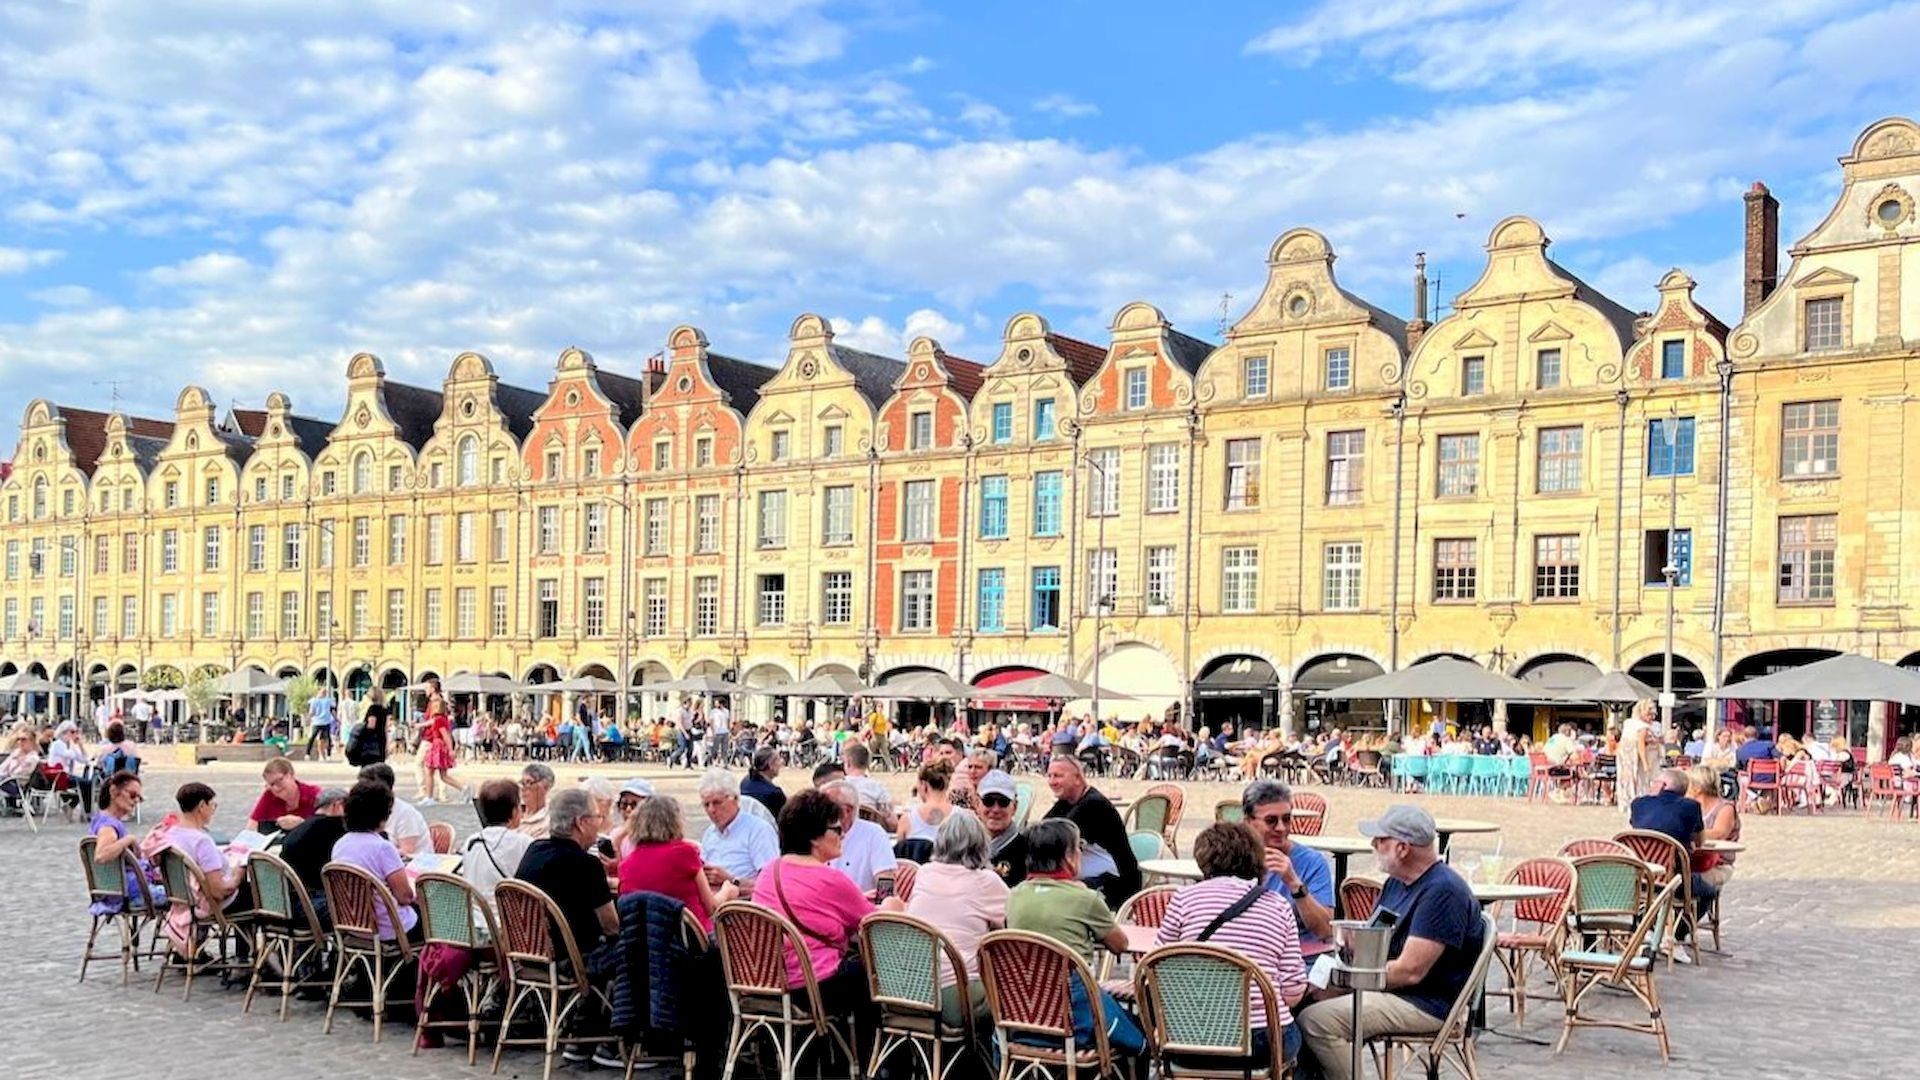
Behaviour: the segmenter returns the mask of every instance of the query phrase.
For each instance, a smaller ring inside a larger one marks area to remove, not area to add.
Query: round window
[[[684,375],[678,380],[677,388],[682,393],[690,392],[692,385],[692,381],[690,376]]]
[[[1032,359],[1032,351],[1028,348],[1021,348],[1017,353],[1017,359],[1024,362]]]
[[[1904,218],[1907,212],[1906,206],[1898,199],[1889,198],[1881,202],[1876,209],[1876,215],[1883,224],[1890,226],[1899,224]]]
[[[1306,315],[1309,309],[1309,300],[1303,295],[1295,295],[1288,301],[1288,312],[1295,317],[1302,317]]]
[[[577,390],[570,390],[566,396],[566,404],[570,407],[579,405],[580,400],[580,396]]]
[[[474,415],[476,406],[473,401],[470,399],[463,402],[461,409],[463,417],[470,418]]]

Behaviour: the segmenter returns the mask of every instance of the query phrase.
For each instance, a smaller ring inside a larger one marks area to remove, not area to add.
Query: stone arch
[[[750,693],[742,697],[739,712],[742,717],[755,726],[769,722],[784,722],[789,713],[791,699],[769,694]],[[763,661],[745,669],[741,679],[742,685],[754,689],[764,689],[790,683],[796,680],[784,665],[770,661]]]

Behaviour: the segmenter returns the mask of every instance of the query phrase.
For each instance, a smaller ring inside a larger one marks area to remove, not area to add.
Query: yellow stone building
[[[1265,286],[1216,345],[1182,333],[1147,302],[1121,307],[1102,346],[1057,334],[1034,312],[1010,318],[997,356],[976,364],[922,337],[896,359],[843,347],[819,315],[795,320],[784,360],[764,366],[715,353],[699,328],[676,327],[659,355],[625,374],[568,348],[543,392],[505,385],[481,355],[457,356],[437,390],[400,384],[364,353],[347,363],[347,403],[337,420],[298,415],[286,394],[220,416],[208,392],[189,386],[167,420],[30,402],[0,497],[0,676],[25,671],[96,697],[111,688],[178,683],[199,668],[336,675],[355,691],[470,670],[538,683],[589,675],[638,689],[696,673],[727,673],[757,689],[835,671],[874,680],[931,668],[986,687],[1040,669],[1098,682],[1104,713],[1130,719],[1181,710],[1195,723],[1380,725],[1381,703],[1332,704],[1311,693],[1446,654],[1540,683],[1540,703],[1453,713],[1543,730],[1555,718],[1600,718],[1549,693],[1614,668],[1678,691],[1683,724],[1700,711],[1684,695],[1844,650],[1920,665],[1907,583],[1920,579],[1920,507],[1907,494],[1920,470],[1920,401],[1907,385],[1920,352],[1920,126],[1891,118],[1868,127],[1841,163],[1841,196],[1778,270],[1778,205],[1759,184],[1745,199],[1745,302],[1737,326],[1698,305],[1690,275],[1673,269],[1638,297],[1608,298],[1553,261],[1541,222],[1512,216],[1490,230],[1483,272],[1432,322],[1418,270],[1410,321],[1339,286],[1332,243],[1308,227],[1287,231],[1268,250]],[[1847,738],[1877,754],[1914,721],[1881,707],[1776,701],[1732,706],[1739,716]],[[792,714],[806,703],[753,695],[740,706],[754,720]]]

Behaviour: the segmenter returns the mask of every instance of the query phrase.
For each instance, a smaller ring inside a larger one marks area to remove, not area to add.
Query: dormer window
[[[1486,393],[1486,360],[1484,356],[1469,356],[1462,359],[1461,366],[1461,379],[1460,383],[1462,396],[1474,396]]]
[[[844,452],[844,428],[840,425],[829,425],[824,430],[823,439],[822,456],[828,459],[839,458]]]
[[[545,478],[550,481],[558,480],[561,475],[562,453],[556,449],[545,451],[544,472]]]
[[[1327,349],[1324,355],[1324,384],[1326,390],[1337,392],[1352,390],[1352,367],[1350,350],[1344,346]]]
[[[179,485],[177,481],[168,480],[163,485],[163,509],[176,509],[179,504]],[[35,516],[41,516],[38,512]]]
[[[923,450],[931,447],[933,443],[933,414],[929,410],[911,413],[909,424],[908,450]]]
[[[1682,340],[1668,340],[1661,343],[1661,363],[1660,378],[1665,379],[1677,379],[1684,378],[1686,374],[1686,342]]]
[[[1269,358],[1265,356],[1245,357],[1242,362],[1242,388],[1244,397],[1250,399],[1261,399],[1267,397],[1270,391],[1270,377]]]
[[[477,486],[479,482],[479,460],[480,450],[479,441],[475,436],[467,435],[460,440],[457,453],[457,476],[459,485],[463,487]]]
[[[711,436],[701,436],[695,440],[695,467],[702,468],[712,467],[714,460],[714,443]]]
[[[1556,389],[1562,385],[1562,354],[1560,348],[1540,349],[1536,355],[1536,387],[1541,390]]]
[[[1139,410],[1147,408],[1149,401],[1149,371],[1143,367],[1131,369],[1125,372],[1125,408],[1129,410]]]
[[[780,462],[788,460],[791,454],[791,437],[790,432],[782,430],[771,432],[770,437],[769,456],[771,461]]]
[[[669,440],[658,440],[653,444],[652,465],[654,472],[665,472],[671,470],[671,444]]]
[[[1824,297],[1804,301],[1804,348],[1809,351],[1844,348],[1842,297]]]
[[[589,479],[597,477],[600,471],[600,450],[595,447],[590,447],[584,450],[583,459],[583,477]]]

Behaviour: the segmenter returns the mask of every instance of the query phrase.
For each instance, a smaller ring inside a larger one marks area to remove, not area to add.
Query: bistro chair
[[[123,986],[127,985],[142,959],[164,957],[164,937],[161,926],[164,915],[131,849],[124,851],[119,859],[106,863],[97,862],[98,835],[90,835],[80,839],[79,850],[88,891],[91,925],[80,965],[79,980],[83,981],[91,961],[117,956],[122,966]],[[121,942],[117,951],[95,951],[102,929],[112,924]],[[148,935],[148,944],[143,948],[141,942],[142,933]]]
[[[1162,783],[1151,786],[1143,793],[1143,797],[1164,796],[1168,802],[1168,810],[1166,819],[1162,829],[1162,834],[1174,856],[1179,856],[1178,831],[1183,818],[1185,795],[1184,787],[1176,783]]]
[[[1670,1061],[1670,1044],[1654,974],[1656,944],[1665,934],[1665,924],[1679,882],[1671,881],[1655,895],[1617,951],[1572,949],[1563,951],[1559,960],[1564,974],[1565,1013],[1563,1029],[1555,1049],[1556,1055],[1564,1051],[1575,1027],[1608,1027],[1652,1035],[1659,1043],[1663,1062]],[[1583,1006],[1595,989],[1607,987],[1630,992],[1647,1011],[1647,1022],[1596,1017],[1583,1011]]]
[[[1382,1080],[1393,1080],[1397,1058],[1403,1062],[1420,1061],[1428,1078],[1439,1077],[1443,1065],[1452,1063],[1466,1080],[1479,1080],[1472,1017],[1475,1005],[1483,995],[1485,981],[1496,949],[1497,929],[1494,918],[1483,912],[1481,916],[1483,941],[1468,979],[1453,1002],[1438,1032],[1431,1035],[1392,1033],[1370,1040],[1379,1045]]]
[[[302,989],[330,987],[331,979],[323,964],[329,942],[307,890],[290,866],[271,852],[257,851],[249,854],[247,870],[254,898],[254,955],[242,1012],[249,1012],[256,994],[264,985],[279,991],[280,998],[279,1020],[285,1022],[291,997]],[[278,976],[268,970],[269,957],[277,962]],[[303,979],[302,971],[313,972]]]
[[[1150,1057],[1162,1078],[1258,1078],[1280,1080],[1287,1072],[1284,1057],[1284,1029],[1279,1018],[1279,996],[1267,975],[1246,958],[1223,947],[1201,943],[1184,943],[1159,947],[1138,961],[1133,980]],[[1261,1019],[1268,1034],[1269,1053],[1260,1059],[1253,1056],[1254,1019]]]
[[[1000,1063],[998,1080],[1025,1080],[1028,1076],[1078,1078],[1084,1076],[1096,1080],[1121,1074],[1108,1039],[1102,995],[1086,962],[1055,939],[1027,931],[1003,930],[989,933],[980,941],[979,960],[982,978],[997,1034]],[[1076,1047],[1071,988],[1077,979],[1089,1003],[1094,1047],[1085,1050]]]
[[[859,931],[871,1000],[879,1011],[878,1027],[867,1073],[877,1076],[886,1060],[903,1049],[911,1049],[920,1064],[916,1073],[932,1080],[943,1080],[969,1049],[985,1060],[975,1023],[974,1004],[967,968],[956,947],[934,925],[900,913],[878,912],[863,919]],[[942,970],[954,974],[959,1023],[950,1023],[943,1008]]]
[[[1123,817],[1123,823],[1128,833],[1147,832],[1164,837],[1172,810],[1172,801],[1163,793],[1147,793],[1134,800]]]
[[[432,851],[437,854],[448,854],[452,852],[456,839],[456,832],[454,827],[451,823],[443,822],[434,822],[429,824],[429,835]]]
[[[1386,775],[1382,768],[1383,755],[1377,750],[1364,749],[1355,751],[1348,773],[1349,781],[1360,786],[1386,787]]]
[[[244,913],[230,916],[218,904],[203,903],[201,898],[209,896],[206,873],[180,850],[171,846],[162,850],[159,858],[168,911],[165,923],[184,931],[184,941],[172,941],[165,924],[157,931],[169,939],[177,957],[183,957],[180,967],[185,979],[184,1000],[190,1000],[195,978],[212,971],[229,977],[247,969],[237,958],[240,940],[250,916]],[[158,993],[172,964],[170,959],[158,963],[154,990]]]
[[[1645,901],[1652,892],[1652,871],[1642,859],[1632,854],[1594,854],[1574,858],[1575,881],[1569,919],[1571,932],[1580,935],[1580,948],[1590,948],[1599,943],[1621,939],[1633,932],[1644,912]]]
[[[380,1042],[389,991],[395,978],[414,960],[413,948],[404,931],[400,907],[386,883],[358,866],[336,861],[325,864],[322,875],[337,956],[323,1031],[330,1034],[336,1010],[342,1006],[372,1008],[373,1042]],[[366,974],[370,992],[367,1000],[344,1000],[342,994],[351,972],[357,968]],[[393,937],[381,937],[376,911],[384,910]]]
[[[1579,838],[1565,842],[1557,853],[1561,858],[1574,859],[1586,856],[1603,854],[1625,856],[1634,854],[1630,848],[1615,839],[1597,838]]]
[[[569,1020],[595,1000],[610,1014],[612,1005],[602,990],[591,982],[570,926],[558,905],[542,890],[515,879],[504,879],[495,886],[495,902],[498,910],[504,982],[510,988],[506,1008],[501,1017],[491,1071],[497,1075],[503,1053],[509,1045],[535,1045],[543,1048],[543,1080],[550,1080],[554,1058],[560,1049],[560,1037]],[[509,1037],[515,1020],[529,1001],[537,1008],[544,1025],[539,1035],[516,1038]],[[575,1037],[568,1041],[582,1044],[619,1042],[619,1036],[610,1033]]]
[[[1161,926],[1172,899],[1181,886],[1168,884],[1147,887],[1126,899],[1116,913],[1116,921],[1120,923],[1155,928]]]
[[[1323,830],[1329,805],[1326,799],[1317,793],[1295,790],[1291,802],[1292,812],[1289,821],[1290,832],[1306,836],[1320,835]],[[1301,810],[1312,813],[1301,814]]]
[[[795,1080],[798,1064],[817,1040],[825,1051],[838,1046],[856,1077],[861,1072],[851,1016],[837,1018],[826,1013],[820,997],[818,980],[802,937],[792,923],[769,909],[748,902],[734,901],[722,905],[714,914],[714,929],[733,1015],[723,1078],[732,1080],[741,1053],[756,1034],[763,1034],[776,1050],[779,1080]],[[789,988],[786,955],[795,954],[802,977],[801,985]]]
[[[1764,797],[1770,801],[1769,809],[1761,812],[1782,813],[1782,801],[1781,767],[1778,761],[1755,759],[1748,762],[1747,769],[1742,781],[1745,797],[1743,809],[1750,810],[1755,809]]]
[[[1366,877],[1349,876],[1341,882],[1338,892],[1342,919],[1366,921],[1372,918],[1383,893],[1383,883]]]
[[[1018,781],[1015,786],[1016,790],[1016,801],[1014,822],[1012,827],[1016,829],[1025,829],[1032,811],[1035,799],[1035,788],[1031,781]]]
[[[1496,958],[1508,977],[1507,997],[1518,1024],[1524,1024],[1526,1004],[1530,997],[1543,997],[1526,993],[1530,966],[1536,957],[1559,986],[1564,978],[1558,967],[1558,957],[1565,940],[1576,875],[1575,865],[1566,858],[1537,858],[1525,860],[1508,871],[1504,882],[1556,889],[1555,895],[1518,901],[1513,903],[1513,929],[1498,932]]]
[[[1392,758],[1392,777],[1395,788],[1403,793],[1411,792],[1415,786],[1425,786],[1429,773],[1429,762],[1427,756],[1421,753],[1401,753]]]
[[[1160,833],[1153,831],[1136,831],[1129,834],[1128,841],[1136,862],[1163,858],[1166,854],[1165,843]]]
[[[1227,799],[1216,802],[1214,810],[1214,823],[1243,823],[1245,819],[1245,813],[1242,801],[1238,799]]]
[[[436,946],[470,951],[473,960],[455,988],[461,993],[466,1014],[463,1020],[430,1020],[435,1000],[444,990],[438,982],[423,980],[413,1053],[417,1056],[422,1036],[431,1029],[466,1029],[469,1067],[476,1063],[483,1003],[505,969],[501,952],[503,942],[492,909],[483,894],[463,877],[431,871],[420,875],[414,882],[419,899],[423,949]]]
[[[1686,848],[1666,834],[1648,830],[1626,830],[1616,835],[1616,839],[1630,848],[1652,868],[1652,884],[1657,888],[1671,881],[1679,882],[1674,894],[1674,918],[1671,925],[1676,933],[1683,924],[1690,927],[1694,919],[1694,905],[1691,881],[1691,864]],[[1662,939],[1651,943],[1656,950],[1667,951],[1670,970],[1673,963],[1673,954]]]

